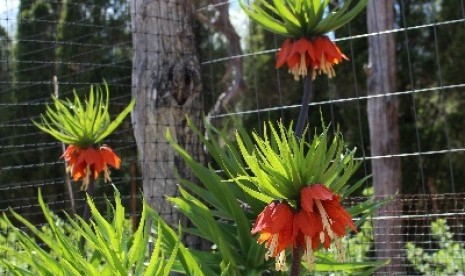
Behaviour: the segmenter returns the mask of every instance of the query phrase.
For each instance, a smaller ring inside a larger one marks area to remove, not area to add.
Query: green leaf
[[[191,222],[208,237],[212,242],[218,246],[218,250],[220,250],[224,260],[232,261],[231,265],[235,266],[235,259],[236,263],[240,257],[237,252],[233,252],[231,247],[225,243],[225,234],[220,230],[218,225],[206,206],[181,189],[184,198],[167,198],[170,202],[174,203],[183,214],[190,219]],[[240,261],[237,263],[244,263]]]
[[[104,217],[100,214],[92,200],[88,195],[87,203],[92,214],[92,217],[95,222],[93,225],[96,230],[96,236],[97,246],[101,249],[105,256],[107,261],[111,263],[114,268],[121,274],[126,274],[127,272],[125,268],[123,267],[122,260],[118,258],[117,253],[122,251],[120,240],[117,236],[117,230],[113,228],[111,224],[106,221]]]
[[[151,252],[151,256],[146,270],[145,273],[147,275],[160,275],[160,271],[161,271],[164,265],[164,255],[162,251],[162,246],[163,230],[160,226],[161,221],[158,221],[158,237],[157,237],[153,251]]]
[[[276,20],[271,16],[256,6],[255,5],[253,10],[251,10],[244,2],[244,0],[239,0],[239,4],[251,19],[255,21],[266,29],[267,29],[272,32],[283,35],[288,35],[288,31],[287,30],[282,23]]]
[[[273,0],[273,3],[276,8],[277,12],[285,22],[290,24],[297,29],[301,27],[299,21],[291,11],[286,7],[285,2],[286,1],[280,0]]]
[[[128,263],[132,265],[136,264],[135,273],[140,274],[145,264],[142,262],[137,263],[140,260],[144,260],[147,249],[147,245],[149,240],[148,230],[149,232],[149,225],[146,224],[147,218],[147,211],[146,209],[147,207],[144,203],[141,215],[139,225],[137,229],[134,234],[133,239],[132,245],[128,252]]]
[[[34,121],[32,122],[41,130],[62,142],[75,145],[82,147],[87,147],[94,146],[114,131],[131,111],[135,104],[134,100],[112,121],[110,121],[110,116],[108,112],[109,96],[109,92],[107,84],[105,82],[105,97],[100,86],[94,91],[93,85],[91,86],[84,108],[75,90],[73,93],[74,97],[74,102],[68,99],[62,100],[52,96],[53,106],[46,106],[46,110],[45,115],[41,114],[41,123]]]
[[[158,225],[159,230],[163,231],[163,244],[168,248],[175,248],[176,244],[179,244],[178,253],[177,252],[178,260],[180,261],[182,269],[189,275],[197,275],[201,276],[204,275],[211,276],[216,275],[211,269],[200,260],[190,251],[182,245],[179,241],[179,237],[161,218],[153,209],[149,208],[147,210],[149,216],[153,221],[154,225]]]
[[[238,1],[242,8],[250,18],[270,31],[289,37],[297,38],[304,37],[311,37],[317,35],[322,35],[328,32],[333,31],[347,23],[363,10],[367,4],[367,0],[360,0],[349,12],[349,7],[351,7],[351,0],[344,1],[342,8],[338,6],[332,10],[327,12],[329,0],[308,0],[304,1],[300,0],[273,0],[271,4],[263,0],[255,0],[250,7],[245,4],[243,0]]]
[[[316,265],[314,270],[316,271],[323,272],[325,271],[330,272],[340,271],[349,272],[355,272],[359,270],[363,270],[370,269],[370,272],[373,267],[377,268],[375,270],[380,268],[390,262],[388,261],[384,261],[362,262],[349,262],[341,263],[336,261],[332,262],[326,262],[318,261]]]

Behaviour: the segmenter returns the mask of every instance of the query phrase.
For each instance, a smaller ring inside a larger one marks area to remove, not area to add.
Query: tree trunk
[[[371,156],[386,156],[399,153],[398,101],[396,96],[387,95],[396,91],[396,63],[395,38],[393,34],[380,34],[369,37],[369,65],[367,69],[368,93],[371,97],[373,95],[386,94],[383,96],[369,99],[367,104],[370,133]],[[379,259],[390,259],[391,263],[380,272],[384,273],[401,273],[406,271],[402,264],[402,253],[403,249],[401,220],[392,218],[401,214],[402,208],[400,204],[394,199],[391,203],[381,208],[378,213],[378,218],[374,222],[375,246],[376,254]],[[400,192],[401,186],[401,162],[399,157],[372,159],[372,168],[374,187],[375,197],[385,197]],[[369,34],[392,29],[394,25],[394,0],[379,1],[375,0],[369,0],[367,14]]]
[[[177,195],[178,191],[177,187],[178,181],[174,173],[174,169],[178,171],[183,178],[193,179],[192,173],[186,170],[186,166],[170,146],[165,137],[168,128],[173,138],[188,152],[197,160],[203,160],[202,149],[198,139],[187,126],[186,115],[200,128],[202,107],[200,68],[193,29],[192,14],[192,7],[188,0],[173,0],[153,1],[131,0],[131,16],[133,39],[133,53],[132,93],[137,102],[132,117],[135,137],[142,169],[144,196],[151,206],[169,223],[177,225],[181,217],[164,197]]]

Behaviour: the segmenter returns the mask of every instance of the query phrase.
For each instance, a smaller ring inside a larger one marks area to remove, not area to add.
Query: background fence
[[[366,76],[370,71],[367,39],[381,33],[367,33],[366,14],[359,15],[350,25],[330,34],[350,60],[336,67],[336,79],[318,78],[310,106],[310,123],[312,127],[320,127],[320,113],[334,128],[339,125],[349,148],[358,147],[357,156],[364,162],[356,177],[362,177],[371,173],[371,159],[400,158],[402,165],[402,188],[396,198],[401,208],[397,214],[386,216],[380,215],[373,220],[396,220],[402,230],[398,240],[405,248],[398,256],[401,266],[410,274],[456,274],[465,272],[465,256],[463,228],[465,210],[464,161],[465,141],[464,122],[465,54],[465,0],[434,1],[400,0],[394,2],[395,27],[385,33],[394,33],[396,40],[396,89],[374,97],[367,93]],[[22,1],[0,0],[0,210],[11,207],[33,220],[39,211],[36,202],[37,188],[43,189],[47,201],[54,209],[81,210],[84,196],[74,183],[70,198],[62,158],[62,145],[39,131],[30,121],[39,117],[55,90],[53,76],[58,76],[58,95],[64,98],[70,96],[74,88],[80,93],[86,92],[91,84],[99,84],[105,79],[111,91],[113,115],[128,103],[131,96],[132,45],[129,2],[121,0],[105,0],[67,3],[50,0]],[[274,69],[275,54],[283,38],[264,31],[248,20],[235,1],[212,0],[208,1],[194,1],[196,6],[194,28],[200,57],[203,86],[204,108],[201,114],[209,114],[209,121],[218,126],[232,120],[248,128],[260,131],[264,120],[280,118],[288,123],[296,119],[300,106],[301,87],[285,71]],[[399,100],[400,151],[384,156],[371,155],[367,108],[367,101],[372,98],[387,98],[394,96]],[[124,194],[127,205],[132,197],[139,197],[143,182],[130,118],[106,141],[123,159],[122,169],[111,172],[114,184]],[[375,256],[370,226],[365,224],[366,236],[350,246],[351,257],[369,259]],[[112,193],[110,185],[98,185],[97,199]],[[365,194],[346,200],[349,205],[370,194],[371,183],[367,181]],[[128,209],[137,214],[137,203]]]

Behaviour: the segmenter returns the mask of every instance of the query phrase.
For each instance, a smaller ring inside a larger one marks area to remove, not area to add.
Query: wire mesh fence
[[[463,229],[465,209],[463,178],[464,146],[465,139],[462,128],[465,81],[463,72],[465,51],[461,45],[465,35],[465,5],[463,0],[434,1],[400,0],[393,2],[395,18],[393,29],[369,33],[364,12],[348,25],[330,34],[350,60],[339,65],[335,79],[317,78],[310,105],[309,137],[321,126],[321,117],[335,129],[340,127],[349,148],[357,147],[357,156],[363,163],[356,176],[361,178],[372,173],[372,160],[400,159],[401,163],[401,188],[393,198],[399,207],[394,214],[377,214],[372,221],[393,221],[399,225],[397,240],[401,249],[393,255],[402,274],[455,275],[465,272],[465,259]],[[70,194],[66,182],[62,145],[38,130],[30,120],[37,120],[50,100],[50,95],[57,92],[60,98],[70,97],[75,89],[80,96],[87,92],[90,85],[107,83],[111,92],[112,113],[116,114],[125,107],[135,86],[131,76],[140,64],[133,65],[133,55],[137,50],[156,57],[159,53],[153,44],[133,45],[133,32],[168,44],[174,29],[162,30],[161,23],[181,7],[172,7],[163,18],[153,18],[146,14],[144,18],[161,24],[140,31],[131,22],[131,13],[137,14],[139,9],[123,0],[81,2],[0,0],[0,157],[0,210],[14,209],[32,220],[40,221],[36,195],[40,187],[52,209],[82,212],[84,195],[75,184]],[[269,33],[250,22],[236,1],[213,0],[209,1],[195,1],[194,22],[186,22],[187,26],[193,26],[194,45],[199,57],[203,107],[188,110],[198,116],[205,114],[210,123],[220,128],[228,122],[241,123],[245,128],[261,131],[265,120],[282,120],[289,124],[298,117],[302,87],[283,71],[275,69],[275,55],[284,38]],[[113,184],[124,194],[131,213],[137,213],[137,204],[130,205],[130,198],[140,198],[144,183],[161,177],[173,182],[177,182],[175,174],[143,174],[142,170],[151,164],[167,169],[178,163],[162,153],[147,157],[138,155],[134,128],[148,129],[152,123],[163,128],[163,123],[143,122],[127,118],[118,131],[105,140],[123,159],[122,169],[112,171]],[[400,150],[383,155],[372,154],[368,119],[367,102],[373,99],[390,100],[393,96],[398,99],[399,142]],[[368,51],[368,38],[390,35],[395,36],[396,62],[396,77],[395,90],[372,96],[367,90],[367,79],[371,69]],[[378,254],[372,223],[360,228],[360,236],[349,244],[350,259],[373,260]],[[166,147],[168,142],[145,136],[144,146],[159,148]],[[112,193],[112,187],[99,183],[95,198],[99,200]],[[167,66],[160,74],[175,75],[180,68]],[[369,179],[360,198],[370,195],[372,185]],[[163,94],[159,93],[156,107],[164,108]],[[159,201],[167,191],[162,191],[150,201]],[[349,207],[361,198],[346,199]],[[174,122],[180,130],[186,125],[181,121]],[[143,105],[145,109],[153,107],[148,99]],[[58,76],[58,90],[54,85],[53,76]],[[143,72],[151,75],[151,69],[145,65]]]

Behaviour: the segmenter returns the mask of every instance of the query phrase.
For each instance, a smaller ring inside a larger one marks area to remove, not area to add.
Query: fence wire
[[[465,116],[463,95],[465,88],[465,51],[462,44],[465,38],[465,5],[463,0],[434,1],[398,0],[394,2],[395,22],[394,29],[368,34],[365,13],[359,16],[348,26],[330,34],[350,60],[338,66],[336,79],[319,78],[315,83],[315,91],[310,104],[310,134],[321,125],[320,114],[334,129],[339,126],[349,147],[357,147],[357,157],[364,162],[356,176],[360,178],[371,174],[371,159],[400,158],[402,163],[402,189],[393,199],[400,207],[397,214],[376,214],[371,221],[393,220],[399,223],[400,233],[397,239],[403,249],[392,258],[398,258],[402,275],[456,275],[465,272],[465,252],[463,230],[465,210],[465,187],[460,181],[465,177],[462,165],[465,161],[465,137],[462,126]],[[54,90],[53,75],[58,77],[59,97],[70,97],[75,89],[81,96],[87,92],[90,85],[108,83],[111,93],[112,114],[120,112],[131,98],[132,57],[136,50],[132,44],[130,4],[123,0],[67,3],[66,18],[64,2],[49,0],[34,1],[0,0],[0,198],[0,211],[12,208],[34,222],[41,223],[36,197],[38,189],[42,190],[46,200],[54,210],[82,212],[84,196],[77,184],[73,186],[74,203],[66,187],[65,166],[61,157],[63,146],[41,132],[32,124],[31,119],[38,119]],[[200,58],[204,105],[198,114],[207,114],[211,123],[219,127],[230,121],[240,122],[244,127],[260,131],[265,120],[282,120],[289,123],[296,119],[300,106],[301,86],[284,71],[274,69],[275,56],[284,38],[266,32],[248,20],[236,1],[196,1],[194,29]],[[131,198],[140,198],[143,181],[148,181],[141,173],[142,161],[138,155],[131,118],[127,118],[120,128],[104,141],[123,157],[122,169],[112,171],[113,183],[121,192],[130,213],[137,214],[139,206],[130,204]],[[376,98],[387,99],[391,97],[399,98],[400,151],[385,155],[371,155],[367,108],[367,101]],[[376,96],[367,93],[366,76],[369,72],[368,38],[391,34],[396,37],[396,89]],[[376,259],[373,223],[366,223],[349,244],[349,259],[359,261]],[[95,197],[97,201],[112,193],[112,187],[99,182]],[[348,207],[361,201],[367,194],[345,200]],[[155,27],[145,35],[161,36]],[[365,192],[370,194],[371,182],[367,181]],[[163,156],[159,156],[152,161],[163,162]],[[156,50],[147,48],[148,55]]]

